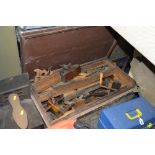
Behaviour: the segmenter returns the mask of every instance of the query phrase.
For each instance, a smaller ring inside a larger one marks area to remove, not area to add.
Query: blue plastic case
[[[113,106],[105,109],[101,111],[98,122],[97,127],[101,129],[134,129],[151,128],[154,126],[155,122],[155,107],[148,102],[147,100],[142,97],[138,97],[129,101]]]

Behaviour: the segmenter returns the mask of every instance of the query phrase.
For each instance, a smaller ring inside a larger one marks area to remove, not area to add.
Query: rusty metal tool
[[[73,65],[70,64],[66,65],[62,65],[62,70],[60,72],[62,79],[62,81],[66,82],[71,80],[75,77],[78,76],[81,71],[81,69],[80,65]]]

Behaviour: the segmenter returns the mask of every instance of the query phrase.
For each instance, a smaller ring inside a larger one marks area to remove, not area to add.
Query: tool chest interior
[[[83,26],[79,27],[76,26],[68,27],[53,26],[49,27],[35,27],[27,26],[23,27],[16,27],[16,40],[17,42],[21,67],[21,74],[0,80],[0,128],[23,128],[18,125],[18,117],[12,116],[12,108],[10,102],[8,99],[10,94],[18,94],[21,104],[27,114],[27,128],[52,128],[52,126],[67,120],[75,119],[74,128],[85,128],[96,129],[99,117],[102,110],[138,97],[141,95],[146,94],[140,90],[141,81],[137,84],[137,77],[131,68],[137,67],[138,63],[133,67],[133,59],[139,60],[148,64],[150,63],[131,45],[113,29],[110,27]],[[154,65],[148,65],[152,68],[150,70],[154,69]],[[131,69],[133,74],[131,77]]]
[[[101,107],[110,104],[109,98],[111,100],[116,99],[127,93],[133,89],[135,85],[134,81],[120,70],[116,65],[114,65],[107,60],[99,60],[97,61],[88,63],[80,66],[81,70],[80,74],[74,78],[71,75],[72,80],[64,81],[61,79],[55,83],[47,85],[49,86],[44,88],[44,83],[41,82],[44,80],[47,82],[49,80],[45,78],[34,84],[34,90],[33,94],[34,94],[33,98],[36,102],[35,103],[40,105],[40,110],[42,113],[42,115],[46,114],[45,116],[47,125],[54,123],[60,120],[60,119],[64,119],[72,117],[76,118]],[[56,70],[50,75],[52,76],[58,70]],[[61,69],[58,71],[61,72]]]

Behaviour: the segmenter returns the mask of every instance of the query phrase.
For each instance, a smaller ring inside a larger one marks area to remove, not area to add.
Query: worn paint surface
[[[61,67],[59,65],[71,63],[74,64],[79,64],[93,60],[103,57],[107,55],[108,51],[112,44],[114,39],[111,35],[106,29],[105,27],[61,27],[56,29],[50,28],[48,28],[42,31],[42,30],[21,33],[21,46],[22,66],[23,72],[29,72],[31,77],[35,76],[33,70],[37,68],[44,69],[48,69],[51,65],[53,69]]]

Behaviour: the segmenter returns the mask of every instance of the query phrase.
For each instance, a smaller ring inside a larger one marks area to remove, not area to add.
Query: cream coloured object
[[[15,121],[19,127],[23,129],[27,128],[28,124],[27,114],[23,107],[21,106],[19,96],[17,94],[13,94],[13,93],[9,95],[8,99],[13,109],[13,110],[12,114]]]
[[[131,67],[130,74],[129,72],[130,77],[134,78],[136,82],[139,87],[138,88],[140,95],[141,95],[147,99],[148,101],[154,105],[155,105],[155,94],[154,96],[155,88],[155,76],[153,72],[142,62],[140,62],[135,58],[134,57],[131,63]]]

